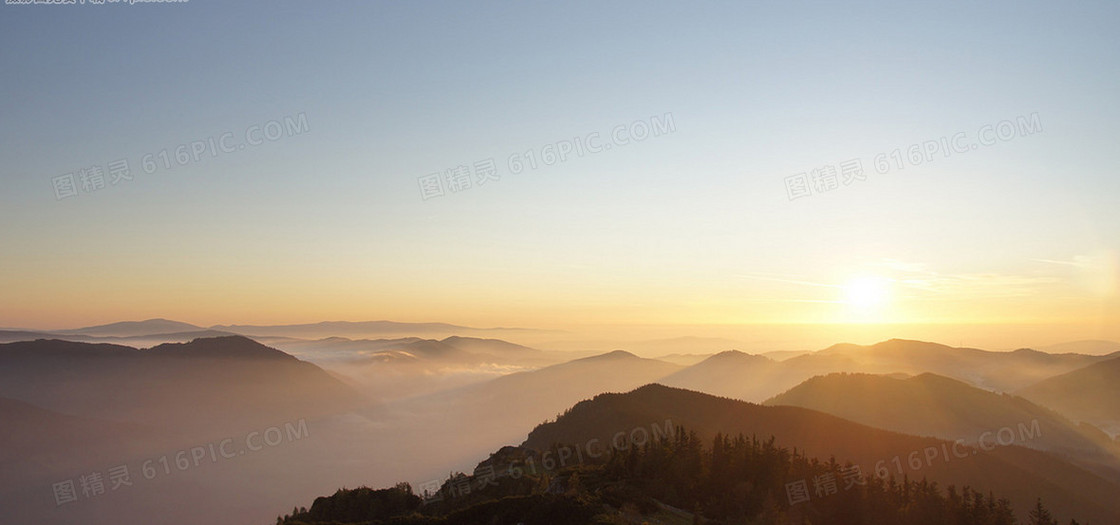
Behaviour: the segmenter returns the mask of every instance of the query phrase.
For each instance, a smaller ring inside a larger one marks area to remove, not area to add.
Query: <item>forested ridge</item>
[[[1009,501],[996,494],[983,494],[968,487],[942,486],[925,480],[881,479],[830,459],[823,461],[777,445],[773,438],[719,434],[706,443],[696,433],[679,426],[672,433],[623,450],[612,449],[596,458],[562,453],[566,446],[557,444],[545,452],[523,447],[505,447],[478,465],[473,474],[453,473],[434,493],[418,494],[406,482],[387,489],[341,489],[331,496],[317,498],[310,508],[298,508],[276,520],[281,525],[328,524],[581,524],[588,523],[621,524],[636,523],[902,525],[1019,525]],[[1058,525],[1041,501],[1023,520],[1030,525]]]

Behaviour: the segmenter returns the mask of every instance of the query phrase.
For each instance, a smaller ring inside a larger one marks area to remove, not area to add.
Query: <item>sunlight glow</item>
[[[860,276],[851,279],[843,285],[844,302],[851,307],[865,312],[880,309],[888,303],[890,298],[890,280],[881,277],[873,275],[869,276]]]

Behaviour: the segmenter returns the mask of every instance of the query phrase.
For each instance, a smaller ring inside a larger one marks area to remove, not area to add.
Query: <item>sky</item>
[[[47,329],[162,316],[202,325],[384,319],[498,326],[836,324],[884,327],[907,325],[1061,326],[1039,339],[1120,338],[1120,160],[1113,145],[1120,134],[1120,5],[1114,2],[899,5],[895,3],[712,3],[216,2],[194,0],[172,4],[2,5],[0,18],[0,326]]]

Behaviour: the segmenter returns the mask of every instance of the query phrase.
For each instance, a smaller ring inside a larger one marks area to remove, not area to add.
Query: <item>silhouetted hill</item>
[[[534,405],[526,408],[541,414],[544,406],[550,407],[552,415],[582,398],[602,392],[613,391],[625,391],[679,370],[680,366],[652,359],[642,358],[625,351],[617,350],[608,353],[582,358],[532,371],[507,375],[467,390],[476,395],[482,395],[490,399],[506,399],[519,404]]]
[[[518,359],[530,358],[543,356],[543,351],[497,339],[488,339],[458,336],[444,338],[441,342],[467,352],[478,354],[485,354]]]
[[[334,336],[366,336],[370,334],[425,334],[435,332],[461,332],[472,328],[444,323],[409,323],[381,320],[360,322],[338,321],[329,321],[314,323],[282,325],[217,325],[209,328],[249,336],[280,336],[302,338],[320,338]]]
[[[119,345],[47,340],[0,344],[0,395],[59,412],[187,430],[215,425],[240,427],[339,411],[359,400],[354,392],[318,367],[244,337],[234,336],[196,340],[181,344],[165,344],[146,351]]]
[[[187,343],[167,343],[149,349],[145,353],[151,356],[163,356],[185,358],[255,359],[272,359],[298,361],[296,358],[279,350],[266,346],[246,337],[234,335],[218,337],[197,339]]]
[[[603,394],[577,404],[554,422],[536,427],[522,446],[544,450],[556,444],[584,444],[593,439],[609,444],[623,432],[623,442],[633,434],[650,436],[654,425],[663,426],[667,421],[697,431],[704,441],[716,435],[774,436],[778,446],[797,449],[810,457],[823,458],[835,457],[840,464],[849,461],[860,466],[864,474],[884,473],[916,479],[926,477],[944,487],[950,484],[1007,495],[1021,514],[1041,496],[1057,515],[1100,523],[1120,523],[1120,511],[1115,504],[1115,495],[1120,493],[1120,486],[1047,453],[1014,446],[999,447],[990,451],[960,447],[943,440],[917,437],[873,428],[801,407],[759,405],[658,385],[648,385],[626,394]],[[936,456],[926,461],[927,452]],[[949,453],[947,461],[942,451]]]
[[[643,359],[634,354],[623,350],[615,350],[607,353],[576,359],[571,362],[583,362],[587,363],[596,362],[614,362],[637,361]]]
[[[451,336],[440,341],[482,358],[486,362],[508,365],[536,367],[545,366],[560,363],[568,360],[572,357],[568,352],[556,351],[546,351],[513,343],[499,339],[456,336]]]
[[[1116,434],[1120,433],[1120,358],[1111,358],[1074,371],[1052,377],[1018,391],[1019,395],[1060,412],[1075,420],[1086,421]]]
[[[40,339],[55,339],[78,342],[121,344],[136,347],[148,347],[170,342],[187,342],[201,338],[221,337],[235,335],[233,333],[202,329],[184,332],[156,333],[123,336],[109,335],[90,335],[79,333],[40,332],[26,331],[0,331],[0,343],[12,342],[29,341]],[[136,330],[143,332],[142,328]]]
[[[929,373],[903,379],[875,375],[838,373],[813,378],[784,393],[766,401],[765,405],[785,405],[809,408],[875,427],[920,436],[930,436],[951,440],[962,440],[971,446],[996,446],[998,431],[1003,428],[1017,429],[1021,426],[1029,429],[1029,439],[1014,439],[1015,444],[1034,449],[1055,451],[1076,459],[1083,466],[1095,468],[1101,466],[1111,469],[1111,477],[1120,480],[1120,461],[1091,438],[1084,436],[1072,422],[1049,410],[1020,397],[984,391],[960,381]]]
[[[182,332],[202,331],[204,328],[192,324],[164,319],[151,319],[142,321],[128,321],[74,329],[49,331],[53,333],[72,335],[82,335],[102,337],[125,337]]]
[[[51,485],[79,473],[96,472],[105,468],[122,464],[145,453],[165,452],[173,447],[160,447],[159,443],[172,443],[176,436],[155,428],[117,421],[75,416],[45,409],[14,399],[0,398],[0,506],[3,510],[2,523],[65,523],[66,519],[57,520],[58,507],[52,499],[48,500]]]
[[[958,379],[985,389],[1011,391],[1057,374],[1074,370],[1107,358],[1073,354],[1055,355],[1034,351],[996,352],[966,348],[955,348],[934,343],[894,339],[869,346],[838,344],[823,350],[778,361],[761,361],[765,357],[738,353],[727,353],[721,361],[703,362],[659,382],[672,386],[695,389],[754,402],[760,402],[789,389],[815,376],[839,372],[882,374],[903,373],[914,375],[929,372]]]
[[[629,349],[644,355],[652,355],[678,353],[697,354],[704,354],[709,355],[743,346],[743,342],[731,339],[714,337],[685,336],[672,338],[635,341],[615,344],[616,347]]]
[[[0,330],[0,343],[23,341],[29,341],[39,339],[44,339],[57,338],[57,336],[53,336],[45,332],[28,331],[20,330]]]
[[[445,360],[469,360],[471,354],[453,346],[437,340],[422,339],[394,348],[408,353],[421,358]]]
[[[1011,391],[1051,376],[1080,368],[1099,361],[1103,357],[1072,354],[1057,355],[1026,349],[1014,352],[995,352],[970,348],[956,348],[934,343],[895,339],[866,347],[855,345],[836,345],[817,354],[804,356],[792,360],[809,360],[825,356],[843,356],[863,366],[865,370],[852,370],[873,373],[905,372],[915,374],[926,372],[956,378],[982,388],[1000,391]]]
[[[370,397],[382,402],[430,394],[480,383],[500,375],[557,363],[567,357],[554,352],[545,352],[496,339],[453,336],[440,340],[412,337],[385,339],[353,339],[333,337],[313,341],[287,338],[275,339],[272,344],[283,350],[321,365],[342,376]]]
[[[15,360],[64,359],[70,358],[113,357],[133,356],[139,353],[138,349],[126,346],[106,343],[88,343],[51,339],[41,339],[32,341],[17,342],[0,345],[0,359],[8,361]]]
[[[67,458],[59,457],[91,449],[103,449],[107,445],[118,444],[124,437],[133,442],[143,439],[146,434],[155,434],[154,429],[139,425],[68,415],[48,410],[14,399],[0,398],[0,421],[5,422],[0,428],[0,474],[14,475],[18,472],[31,472],[27,468],[33,467],[44,468],[46,463],[64,462]],[[4,482],[14,482],[16,478],[0,478]]]
[[[146,447],[168,436],[157,429],[135,424],[69,415],[44,409],[15,399],[0,398],[0,474],[0,487],[9,490],[25,490],[28,483],[43,482],[59,472],[77,472],[127,458],[133,450]]]
[[[714,354],[701,354],[679,353],[673,353],[657,356],[656,359],[675,364],[685,366],[692,366],[701,362],[711,357]]]
[[[1015,447],[989,452],[957,446],[950,461],[932,460],[927,451],[951,448],[951,443],[875,429],[818,412],[795,407],[766,407],[658,385],[648,385],[625,394],[604,394],[575,405],[554,422],[538,426],[521,447],[504,446],[476,465],[473,474],[452,472],[439,487],[426,486],[420,499],[408,483],[378,490],[368,488],[342,489],[278,519],[284,525],[392,524],[396,525],[647,523],[799,523],[1015,525],[1011,502],[1000,498],[1010,493],[1023,518],[1041,495],[1055,516],[1112,524],[1120,514],[1112,503],[1117,486],[1044,453]],[[800,481],[810,487],[803,501],[787,501],[789,486]],[[866,466],[866,459],[901,457],[911,471],[896,475],[892,459],[881,459],[875,467]],[[831,475],[837,484],[833,492],[822,492],[819,480]],[[636,358],[618,354],[598,357],[598,361],[632,361]],[[850,458],[866,476],[847,470]]]
[[[482,383],[408,400],[395,409],[429,416],[441,425],[455,432],[461,443],[502,443],[517,439],[529,428],[556,415],[578,401],[603,392],[624,392],[682,369],[677,365],[639,357],[625,351],[616,351],[533,370],[504,375]],[[370,416],[375,419],[382,416],[376,413]]]
[[[334,337],[312,340],[293,338],[264,337],[263,339],[275,347],[290,353],[319,361],[360,361],[378,352],[401,347],[424,339],[417,337],[412,337],[381,339],[351,339],[343,337]]]
[[[387,361],[394,353],[401,357],[405,354],[416,359],[455,360],[466,362],[534,363],[547,362],[552,365],[561,356],[501,340],[456,336],[452,336],[441,340],[413,337],[382,339],[362,339],[354,340],[342,337],[333,337],[315,340],[307,340],[286,338],[277,340],[273,344],[282,349],[319,360],[343,362],[347,361],[358,362],[374,357],[379,361]]]
[[[1039,348],[1040,350],[1054,354],[1072,353],[1077,354],[1106,356],[1111,355],[1115,357],[1120,357],[1120,342],[1105,340],[1081,340],[1057,344]]]
[[[756,397],[748,391],[775,388],[768,385],[776,362],[762,356],[747,354],[734,349],[716,354],[694,365],[677,372],[658,381],[663,384],[732,397]]]

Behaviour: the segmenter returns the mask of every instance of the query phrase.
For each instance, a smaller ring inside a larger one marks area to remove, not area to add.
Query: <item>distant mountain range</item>
[[[1055,355],[1027,349],[1010,352],[997,352],[966,348],[955,348],[943,345],[918,341],[891,340],[869,346],[839,344],[820,351],[776,361],[760,356],[731,351],[717,354],[661,382],[665,384],[756,402],[760,402],[791,388],[812,377],[837,372],[853,372],[879,374],[903,373],[913,375],[929,372],[958,379],[981,388],[999,391],[1013,391],[1053,376],[1071,371],[1108,359],[1108,356],[1092,356],[1076,354]]]
[[[140,344],[152,341],[156,344],[163,342],[183,342],[200,337],[213,337],[225,335],[241,335],[260,340],[276,338],[311,340],[339,337],[354,338],[379,338],[409,336],[421,336],[425,338],[442,338],[453,336],[486,334],[504,336],[532,333],[537,334],[546,334],[553,331],[511,327],[477,328],[444,323],[411,323],[382,320],[354,322],[346,321],[332,321],[313,323],[277,325],[219,325],[204,327],[177,321],[157,318],[141,321],[127,321],[79,328],[51,330],[26,330],[18,329],[0,330],[0,342],[10,342],[49,338],[89,342],[118,342],[126,344],[133,342]]]
[[[74,329],[52,331],[51,333],[67,335],[81,335],[103,337],[129,337],[156,334],[184,332],[197,332],[205,330],[205,328],[187,323],[158,318],[141,321],[128,321]]]
[[[884,465],[894,473],[1007,494],[1020,509],[1041,492],[1053,510],[1107,524],[1114,517],[1100,492],[1115,488],[1116,458],[1113,438],[1080,420],[1116,433],[1120,355],[1048,354],[1032,350],[993,352],[897,339],[867,346],[841,344],[816,352],[763,356],[728,350],[708,356],[679,354],[670,361],[645,358],[620,350],[578,359],[493,338],[454,334],[438,338],[402,333],[401,337],[304,339],[286,335],[240,336],[164,320],[75,329],[64,335],[9,331],[0,336],[25,338],[0,347],[0,438],[0,465],[15,465],[14,471],[67,475],[135,455],[158,444],[166,451],[172,442],[205,443],[217,432],[222,437],[302,418],[320,418],[318,440],[361,451],[367,440],[391,438],[415,455],[438,435],[453,441],[457,453],[477,454],[524,438],[526,430],[555,417],[530,435],[525,447],[542,447],[551,440],[577,439],[591,431],[673,420],[710,438],[713,431],[776,437],[780,445],[825,461],[832,456],[860,463],[866,473]],[[985,451],[979,435],[1006,427],[1018,432],[1025,425],[1031,437]],[[970,452],[940,463],[923,459],[935,447],[940,460],[961,438]],[[145,341],[173,337],[146,350],[105,341]],[[908,469],[913,453],[923,454],[921,469]],[[770,400],[765,407],[694,392],[752,401]],[[591,412],[580,401],[595,398]],[[0,476],[0,485],[20,482]]]
[[[625,351],[615,351],[605,354],[579,359],[534,370],[509,374],[483,382],[405,401],[394,409],[417,414],[426,414],[455,431],[460,440],[475,442],[505,442],[524,435],[525,430],[550,417],[554,417],[577,401],[605,392],[626,391],[669,375],[683,367],[652,359],[641,358]]]
[[[360,322],[334,321],[302,324],[280,325],[219,325],[210,328],[251,336],[277,336],[307,338],[373,334],[422,334],[451,332],[449,333],[461,332],[475,329],[463,326],[444,323],[406,323],[382,320]]]
[[[1103,340],[1082,340],[1052,345],[1038,348],[1042,351],[1056,354],[1065,353],[1075,353],[1091,355],[1107,355],[1120,353],[1120,342]]]
[[[297,355],[303,355],[317,361],[334,361],[354,363],[418,362],[428,360],[474,364],[487,362],[509,364],[552,364],[566,360],[571,357],[559,352],[548,352],[500,340],[458,336],[451,336],[441,340],[410,337],[387,339],[353,339],[338,337],[310,340],[276,337],[260,337],[262,341]]]
[[[55,337],[92,342],[190,341],[203,337],[228,337],[231,331],[254,332],[257,338],[275,347],[330,368],[331,373],[382,401],[457,389],[504,376],[471,392],[493,391],[491,397],[504,395],[526,400],[525,416],[545,414],[602,391],[623,391],[650,381],[759,403],[813,378],[837,372],[916,375],[929,373],[952,378],[986,390],[1016,392],[1059,375],[1073,372],[1120,355],[1091,355],[1071,353],[1055,354],[1026,349],[1005,353],[916,341],[892,340],[868,346],[840,344],[815,352],[791,352],[754,355],[732,350],[708,356],[693,354],[669,354],[665,361],[642,359],[623,366],[641,365],[632,373],[602,372],[589,365],[588,379],[578,379],[549,366],[569,361],[570,353],[540,350],[497,339],[455,335],[437,339],[413,335],[398,338],[354,339],[336,334],[372,331],[406,333],[474,329],[445,323],[337,322],[272,326],[229,325],[207,328],[165,319],[126,322],[62,331],[64,335],[33,332],[0,332],[0,340]],[[1047,388],[1044,384],[1021,394],[1076,420],[1088,421],[1114,434],[1120,432],[1120,418],[1108,379],[1116,374],[1106,372],[1097,379],[1071,382],[1102,385],[1075,398],[1060,394],[1076,386]],[[512,385],[531,377],[535,385],[558,385],[536,388],[541,394],[512,393],[504,385]],[[723,344],[726,340],[698,338],[650,341],[654,343]],[[1078,349],[1111,349],[1107,341],[1083,341],[1069,344]],[[1086,395],[1101,398],[1088,409],[1077,408]],[[542,368],[529,376],[517,375],[518,370]],[[328,334],[333,336],[307,340],[296,336]],[[571,387],[567,385],[586,384],[587,388]]]

